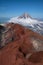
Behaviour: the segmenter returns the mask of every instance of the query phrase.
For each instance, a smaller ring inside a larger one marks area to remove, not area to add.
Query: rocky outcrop
[[[4,35],[4,38],[2,37],[2,41],[4,41],[0,44],[2,44],[2,47],[4,42],[4,47],[0,49],[0,65],[43,65],[43,36],[40,35],[34,32],[29,29],[26,28],[22,26],[17,24],[10,23],[5,25],[6,29],[2,34],[4,34],[2,36]]]
[[[1,44],[2,38],[2,34],[6,29],[4,26],[0,25],[0,47],[1,49]]]

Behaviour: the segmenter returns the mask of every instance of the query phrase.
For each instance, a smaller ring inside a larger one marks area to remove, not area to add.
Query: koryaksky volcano
[[[43,21],[41,21],[37,19],[35,19],[28,14],[26,13],[23,14],[23,15],[11,18],[9,21],[10,22],[16,23],[27,27],[27,28],[31,28],[30,29],[43,35]]]

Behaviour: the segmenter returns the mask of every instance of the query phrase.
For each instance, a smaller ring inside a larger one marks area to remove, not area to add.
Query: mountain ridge
[[[21,65],[19,64],[24,65],[43,65],[43,36],[38,34],[38,33],[31,31],[33,30],[28,29],[21,25],[12,23],[9,23],[5,25],[5,28],[7,28],[3,31],[1,36],[2,36],[1,41],[3,43],[0,43],[1,47],[0,52],[0,65]],[[3,27],[1,27],[2,29],[3,30]],[[4,36],[4,37],[3,38],[3,36]],[[1,44],[2,44],[2,45],[1,46]],[[40,59],[41,59],[41,60],[40,61]]]

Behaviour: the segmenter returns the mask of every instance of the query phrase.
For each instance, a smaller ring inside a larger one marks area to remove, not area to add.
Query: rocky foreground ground
[[[0,65],[43,65],[43,36],[39,35],[39,34],[32,31],[31,30],[24,27],[18,24],[8,23],[10,24],[6,24],[4,28],[2,27],[0,27],[0,31],[1,29],[0,34]]]

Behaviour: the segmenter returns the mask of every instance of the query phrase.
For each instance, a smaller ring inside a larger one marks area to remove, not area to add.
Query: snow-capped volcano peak
[[[23,15],[16,17],[11,18],[9,21],[10,22],[16,23],[20,24],[24,26],[27,26],[31,24],[31,25],[38,22],[38,21],[32,18],[29,14],[25,13]]]
[[[9,21],[11,24],[11,22],[15,23],[20,24],[29,28],[33,30],[34,31],[39,32],[37,33],[43,34],[43,22],[35,19],[30,16],[29,14],[25,13],[23,15],[16,17],[11,18]]]
[[[24,13],[24,14],[18,17],[19,18],[24,18],[24,19],[28,18],[32,18],[28,13]]]

